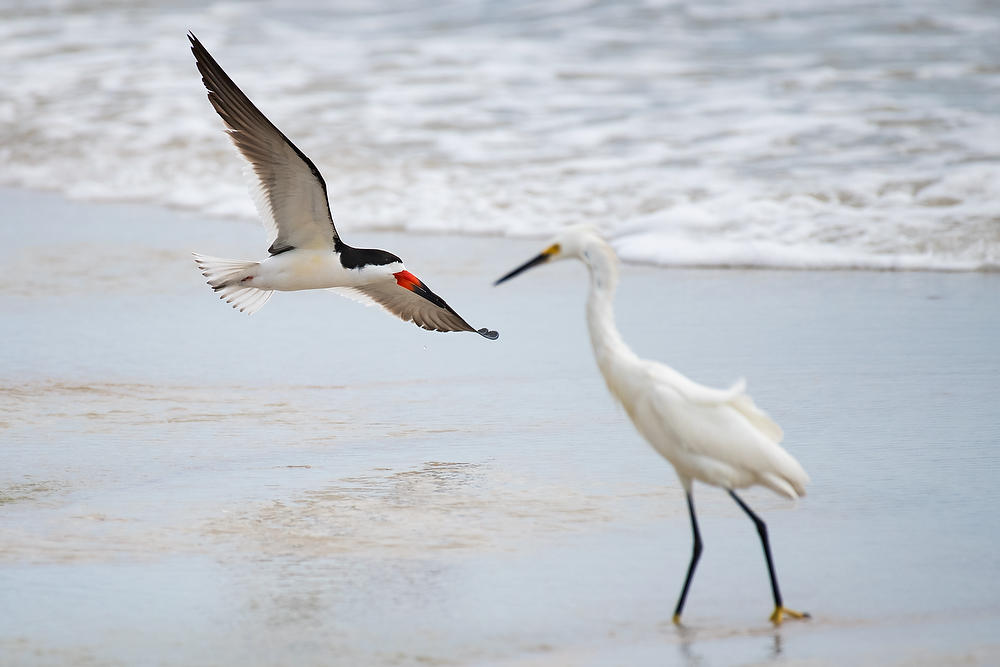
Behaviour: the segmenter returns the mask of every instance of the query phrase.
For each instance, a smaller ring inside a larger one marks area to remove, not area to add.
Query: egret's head
[[[558,233],[541,253],[527,262],[497,280],[494,284],[497,285],[529,269],[542,264],[562,259],[577,258],[586,261],[586,257],[590,248],[596,245],[607,247],[595,226],[587,224],[568,227]]]

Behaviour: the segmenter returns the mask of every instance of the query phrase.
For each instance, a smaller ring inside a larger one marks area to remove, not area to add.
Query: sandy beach
[[[585,269],[567,262],[493,288],[492,281],[541,249],[538,241],[361,232],[339,223],[350,243],[390,249],[474,325],[499,329],[500,340],[426,332],[327,292],[278,294],[253,318],[237,313],[214,297],[190,260],[190,251],[252,259],[263,252],[259,225],[143,206],[82,203],[47,194],[3,189],[5,218],[0,235],[0,606],[0,663],[14,665],[843,665],[995,664],[1000,661],[999,513],[1000,273],[680,270],[624,265],[617,309],[621,332],[639,354],[664,361],[701,382],[723,386],[745,375],[750,393],[786,429],[785,445],[813,476],[808,496],[795,506],[762,489],[744,494],[770,526],[779,575],[788,606],[811,611],[812,620],[773,628],[766,572],[754,528],[721,491],[695,487],[706,548],[680,629],[670,619],[692,546],[685,505],[672,469],[643,442],[608,396],[592,360],[583,320]]]

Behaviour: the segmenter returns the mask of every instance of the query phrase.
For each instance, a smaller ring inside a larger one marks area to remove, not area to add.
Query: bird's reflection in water
[[[679,645],[681,656],[684,664],[689,667],[701,667],[706,664],[704,657],[698,653],[694,651],[693,647],[698,633],[693,629],[682,626],[675,626],[681,641]]]
[[[777,659],[782,655],[783,645],[782,634],[776,629],[773,635],[773,640],[770,653],[770,658],[773,660]]]
[[[674,626],[680,640],[678,645],[682,662],[687,667],[705,667],[711,663],[702,652],[697,651],[698,630],[683,626]],[[783,655],[783,640],[780,629],[776,628],[766,636],[771,639],[767,644],[766,655],[764,662],[778,661]],[[710,639],[719,640],[718,636],[713,635]]]

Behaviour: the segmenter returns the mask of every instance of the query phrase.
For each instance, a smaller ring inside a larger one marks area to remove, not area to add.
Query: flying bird
[[[639,358],[626,344],[617,329],[613,311],[613,298],[618,279],[616,254],[591,226],[579,226],[566,229],[540,254],[496,281],[497,285],[533,267],[553,261],[572,258],[580,259],[589,270],[591,284],[585,313],[594,355],[610,392],[623,407],[638,431],[658,453],[672,464],[685,491],[693,535],[693,553],[672,620],[679,624],[691,581],[703,549],[695,511],[692,492],[693,480],[724,488],[755,525],[763,546],[775,607],[770,619],[776,626],[786,618],[805,618],[809,615],[784,607],[774,568],[766,525],[737,494],[736,490],[760,484],[794,500],[804,494],[809,477],[799,463],[779,445],[783,435],[781,428],[751,400],[742,381],[723,391],[698,384],[662,363]]]
[[[253,197],[269,235],[268,257],[257,262],[214,258],[195,253],[195,261],[212,288],[233,307],[250,314],[260,309],[275,291],[330,289],[359,301],[380,306],[400,318],[432,331],[470,331],[495,341],[499,333],[485,328],[475,329],[421,280],[407,270],[399,257],[385,250],[354,248],[343,241],[333,222],[325,181],[312,161],[301,151],[251,102],[192,33],[187,34],[210,101],[226,126],[229,137],[250,166],[256,178]]]

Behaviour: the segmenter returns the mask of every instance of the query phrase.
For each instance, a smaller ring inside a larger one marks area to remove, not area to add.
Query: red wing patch
[[[413,292],[415,287],[421,287],[422,285],[421,281],[416,276],[405,270],[393,274],[397,281],[397,284]]]

